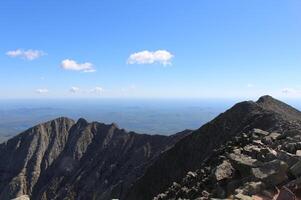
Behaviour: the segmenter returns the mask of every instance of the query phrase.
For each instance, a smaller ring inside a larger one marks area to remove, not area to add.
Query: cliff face
[[[227,190],[229,182],[223,184],[224,189],[219,191],[213,186],[219,184],[219,180],[215,182],[211,173],[215,168],[217,163],[221,164],[223,159],[217,160],[218,156],[222,158],[228,156],[226,149],[229,148],[233,151],[237,146],[243,148],[244,145],[251,144],[257,138],[252,136],[252,132],[255,128],[264,130],[268,133],[276,132],[281,135],[294,128],[296,136],[300,140],[292,140],[294,143],[301,142],[300,136],[301,130],[299,128],[301,117],[301,113],[295,109],[269,96],[265,96],[260,98],[257,102],[248,101],[237,104],[227,111],[180,141],[171,149],[162,154],[138,181],[133,186],[127,196],[127,199],[151,199],[155,196],[161,193],[156,199],[166,199],[185,198],[192,199],[207,196],[202,194],[203,191],[211,197],[225,198],[241,185],[245,182],[237,183],[237,188],[233,187],[231,190]],[[198,181],[192,182],[187,182],[185,177],[196,176],[202,170],[202,176],[200,175]],[[249,142],[234,142],[244,134],[248,134]],[[213,195],[220,192],[223,191],[224,196]],[[195,195],[185,195],[186,190],[190,192]],[[291,140],[283,140],[283,145]],[[210,192],[206,190],[206,184],[210,188]],[[210,185],[206,180],[212,181]],[[228,149],[229,155],[232,151]],[[187,175],[190,170],[192,174]],[[224,159],[226,163],[229,160]],[[221,152],[217,156],[217,152]],[[238,169],[237,173],[241,173]]]
[[[0,199],[8,199],[25,194],[31,194],[40,177],[51,165],[59,156],[64,149],[66,143],[70,135],[70,128],[74,125],[74,121],[66,118],[58,118],[58,119],[36,126],[24,132],[0,145]]]
[[[52,121],[39,125],[28,130],[13,138],[0,146],[0,199],[9,199],[23,195],[28,195],[32,199],[110,199],[114,197],[119,198],[123,196],[133,182],[144,173],[144,170],[157,158],[159,154],[172,146],[176,142],[191,131],[186,131],[169,137],[156,135],[152,136],[127,132],[119,128],[114,124],[108,125],[95,122],[89,123],[83,119],[78,120],[76,123],[72,120],[65,118],[59,118]]]

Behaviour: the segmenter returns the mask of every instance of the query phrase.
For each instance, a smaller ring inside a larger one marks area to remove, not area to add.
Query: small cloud
[[[28,60],[33,60],[45,55],[47,54],[40,50],[36,50],[28,49],[30,50],[15,49],[17,50],[13,50],[6,52],[6,55],[10,57],[16,58],[19,57],[17,58],[22,58]]]
[[[254,86],[254,85],[250,83],[248,84],[247,85],[248,88],[253,88]]]
[[[38,89],[37,88],[36,93],[41,94],[45,94],[49,92],[49,90],[45,88],[40,88],[42,89]]]
[[[61,62],[61,67],[66,70],[78,71],[89,72],[95,72],[96,70],[95,71],[94,66],[93,64],[88,62],[82,63],[78,63],[74,60],[70,59],[66,59]]]
[[[282,88],[282,93],[287,94],[285,95],[292,94],[298,94],[299,92],[299,91],[293,88],[284,88],[283,90]]]
[[[79,87],[72,86],[74,87],[71,87],[69,91],[72,93],[77,93],[81,90],[80,89]]]
[[[96,87],[92,89],[91,88],[90,92],[96,94],[101,94],[103,92],[103,88],[101,87]]]
[[[150,64],[157,63],[161,64],[165,66],[167,65],[171,65],[171,61],[174,56],[169,52],[165,50],[158,50],[153,52],[151,51],[145,50],[143,51],[134,53],[130,55],[127,61],[128,64]]]

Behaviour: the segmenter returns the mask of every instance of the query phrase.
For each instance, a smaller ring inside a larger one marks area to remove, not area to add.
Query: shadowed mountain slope
[[[171,149],[162,154],[159,159],[155,161],[153,165],[148,168],[146,172],[133,186],[127,196],[127,199],[151,199],[158,194],[163,192],[175,182],[181,182],[186,175],[188,171],[195,171],[208,160],[212,159],[216,157],[216,150],[223,145],[245,132],[249,132],[255,128],[271,132],[276,132],[283,133],[293,127],[294,122],[298,124],[298,121],[301,120],[301,115],[299,111],[269,96],[263,96],[256,102],[248,101],[237,104],[227,111],[180,141]],[[170,199],[181,198],[188,198],[185,195],[173,196],[171,194]],[[197,188],[200,186],[194,186]]]

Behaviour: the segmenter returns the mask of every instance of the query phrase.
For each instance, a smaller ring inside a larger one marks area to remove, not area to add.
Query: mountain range
[[[97,122],[88,122],[84,119],[80,119],[76,122],[71,119],[63,117],[32,127],[0,145],[0,199],[6,200],[15,199],[48,200],[93,200],[121,199],[128,200],[199,199],[210,199],[214,198],[225,199],[295,199],[301,195],[301,112],[290,106],[270,96],[262,96],[257,102],[249,101],[238,103],[203,126],[196,130],[185,130],[170,136],[139,134],[132,132],[128,132],[114,124],[105,124]]]

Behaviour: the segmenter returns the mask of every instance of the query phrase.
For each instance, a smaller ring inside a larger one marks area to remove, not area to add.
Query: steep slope
[[[159,159],[155,161],[153,165],[148,168],[146,172],[132,187],[126,198],[132,200],[137,199],[150,199],[162,192],[162,196],[157,196],[163,199],[188,198],[185,195],[185,190],[191,191],[193,188],[199,188],[198,191],[199,192],[201,183],[206,184],[206,182],[199,181],[198,184],[187,184],[183,187],[169,188],[173,182],[186,182],[183,179],[189,171],[205,171],[209,173],[206,169],[211,166],[206,162],[215,163],[217,157],[216,152],[221,146],[225,148],[219,151],[224,153],[228,145],[222,146],[236,139],[245,133],[252,135],[251,131],[256,128],[271,132],[277,132],[282,135],[291,129],[299,129],[300,112],[293,108],[283,103],[268,96],[263,96],[256,102],[249,101],[237,104],[233,107],[213,120],[180,141],[171,149],[162,154]],[[202,196],[201,193],[197,193],[198,197]],[[246,145],[244,142],[239,145]],[[199,167],[204,165],[204,169]],[[223,154],[219,156],[228,156]]]
[[[74,125],[75,121],[65,118],[59,118],[52,121],[34,127],[24,132],[0,145],[0,199],[9,199],[24,194],[30,194],[39,178],[58,157],[63,150],[69,136],[69,130]]]
[[[147,166],[151,164],[158,156],[162,152],[169,148],[180,139],[188,134],[191,131],[185,131],[170,137],[155,135],[142,135],[120,129],[114,124],[108,125],[96,122],[90,123],[83,119],[81,119],[76,123],[72,120],[65,118],[61,118],[36,126],[13,138],[0,146],[0,199],[3,200],[14,198],[23,195],[28,195],[32,199],[110,199],[113,197],[121,198],[127,190],[129,185],[142,175]]]

